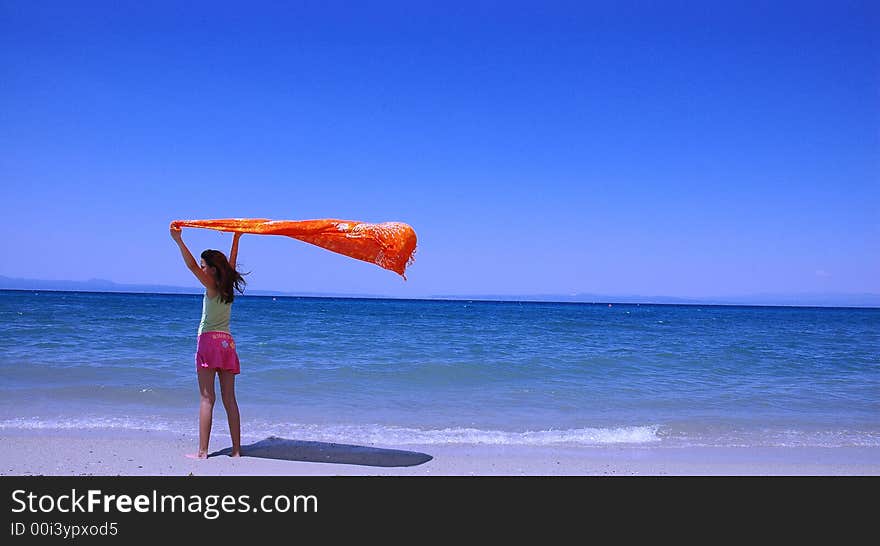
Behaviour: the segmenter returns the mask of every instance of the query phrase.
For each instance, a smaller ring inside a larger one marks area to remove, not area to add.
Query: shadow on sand
[[[342,444],[309,441],[291,440],[273,436],[242,447],[242,456],[305,462],[316,462],[386,467],[403,467],[420,465],[433,459],[430,455],[418,452]],[[229,454],[232,448],[227,448],[209,454],[209,457]]]

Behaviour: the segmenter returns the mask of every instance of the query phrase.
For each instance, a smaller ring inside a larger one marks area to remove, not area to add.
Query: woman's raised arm
[[[182,229],[172,224],[170,231],[171,237],[177,243],[186,266],[196,277],[200,281],[202,285],[211,290],[216,290],[216,282],[209,274],[202,270],[199,263],[195,259],[182,239]]]
[[[235,232],[233,235],[233,239],[229,257],[229,263],[232,269],[236,269],[239,240],[242,234],[241,232]]]

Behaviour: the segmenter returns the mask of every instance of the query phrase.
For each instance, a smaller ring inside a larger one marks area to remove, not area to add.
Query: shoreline
[[[391,476],[817,476],[880,476],[880,447],[670,447],[617,445],[598,447],[563,445],[547,446],[458,444],[411,446],[352,445],[291,439],[265,439],[256,443],[243,445],[243,458],[231,458],[222,453],[229,448],[228,436],[218,435],[211,438],[211,456],[206,460],[189,460],[184,454],[195,452],[197,438],[189,434],[148,431],[66,430],[30,430],[4,429],[0,435],[0,476]]]

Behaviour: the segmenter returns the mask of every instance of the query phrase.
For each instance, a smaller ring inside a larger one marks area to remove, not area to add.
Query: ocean
[[[236,382],[244,443],[270,437],[387,447],[448,444],[689,447],[694,446],[751,446],[880,447],[880,309],[563,303],[237,296],[231,324],[243,369]],[[201,295],[22,291],[0,291],[0,429],[165,431],[198,435],[198,394],[194,361],[196,332],[201,312]],[[228,447],[228,433],[218,385],[211,449]]]

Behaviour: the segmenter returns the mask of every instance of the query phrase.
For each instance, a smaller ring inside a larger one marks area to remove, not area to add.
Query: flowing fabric
[[[322,219],[295,221],[247,218],[235,218],[231,219],[177,220],[170,223],[174,228],[189,227],[204,228],[227,232],[235,232],[266,235],[283,235],[303,241],[337,253],[374,264],[397,273],[406,279],[405,272],[406,268],[413,263],[417,240],[415,232],[410,225],[399,222],[369,223],[332,219]]]

